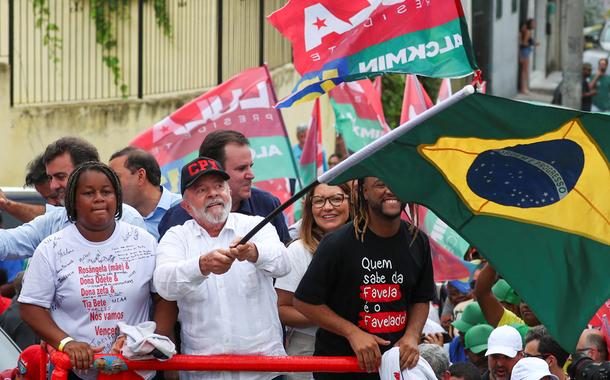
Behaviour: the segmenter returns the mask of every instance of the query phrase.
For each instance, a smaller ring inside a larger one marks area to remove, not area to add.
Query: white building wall
[[[518,65],[519,11],[518,2],[513,12],[513,0],[494,0],[493,11],[492,55],[491,60],[491,73],[486,74],[491,76],[492,80],[492,94],[504,97],[512,97],[516,95],[517,91]],[[498,5],[502,6],[501,17],[497,18],[498,12]]]

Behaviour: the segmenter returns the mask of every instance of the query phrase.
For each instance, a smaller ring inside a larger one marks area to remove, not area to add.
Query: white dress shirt
[[[286,249],[280,240],[273,226],[267,223],[250,241],[256,245],[259,255],[256,263],[234,261],[229,271],[221,275],[211,274],[205,277],[199,270],[199,257],[217,249],[227,249],[237,236],[243,236],[261,221],[262,217],[231,213],[218,237],[212,237],[192,219],[182,225],[173,227],[163,236],[158,247],[154,283],[159,295],[165,299],[177,301],[179,312],[178,319],[181,323],[182,352],[186,354],[205,355],[221,354],[252,355],[285,355],[277,306],[277,300],[272,278],[286,275],[290,270]],[[227,372],[223,373],[201,372],[181,372],[181,377],[189,379],[272,379],[276,374],[249,372]]]

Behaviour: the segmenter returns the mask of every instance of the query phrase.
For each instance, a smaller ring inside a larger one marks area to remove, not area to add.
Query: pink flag
[[[416,76],[410,74],[406,75],[405,88],[403,100],[403,104],[401,114],[400,123],[401,125],[434,105],[425,90],[421,85]]]
[[[382,90],[382,76],[377,76],[373,81],[373,85],[374,87],[381,96]]]
[[[444,78],[441,83],[438,94],[437,98],[436,103],[437,104],[447,99],[452,95],[451,81],[452,80],[448,78]]]
[[[368,93],[369,101],[374,110],[377,114],[378,119],[382,126],[385,134],[390,131],[390,129],[385,119],[381,96],[382,92],[382,78],[383,77],[379,76],[374,79],[372,86],[372,89]],[[365,86],[365,88],[369,86]]]
[[[383,112],[383,108],[381,103],[381,99],[372,82],[366,79],[355,81],[342,84],[332,89],[329,94],[331,107],[332,107],[335,115],[335,126],[337,133],[341,135],[345,143],[346,149],[350,152],[355,152],[381,136],[389,130]]]
[[[322,174],[323,168],[323,160],[321,132],[321,119],[319,98],[316,98],[313,109],[309,127],[300,161],[300,167],[301,181],[304,186],[314,181],[318,175]]]
[[[291,149],[280,112],[272,106],[276,100],[270,76],[266,67],[262,66],[245,70],[179,108],[136,137],[130,144],[148,151],[156,158],[161,168],[162,185],[175,192],[179,192],[180,172],[183,165],[197,156],[199,146],[207,134],[216,130],[235,130],[241,132],[248,138],[256,163],[253,169],[256,177],[254,186],[271,189],[281,200],[284,193],[289,193],[289,187],[285,178],[295,178],[297,169],[291,158]]]

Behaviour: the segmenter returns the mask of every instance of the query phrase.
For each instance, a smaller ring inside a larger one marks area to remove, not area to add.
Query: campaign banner
[[[280,112],[274,108],[275,98],[267,68],[263,66],[246,70],[186,104],[135,138],[130,144],[151,152],[156,158],[161,168],[162,176],[162,185],[175,192],[180,192],[180,171],[183,165],[197,156],[200,144],[208,133],[218,130],[235,130],[244,134],[249,139],[254,163],[255,187],[261,182],[279,178],[296,178],[296,167],[292,158],[290,145]]]
[[[370,80],[366,79],[353,82],[343,83],[329,92],[330,102],[335,115],[335,124],[336,132],[342,136],[348,153],[350,154],[360,149],[381,136],[389,130],[387,126],[381,105],[379,94]]]
[[[289,0],[286,5],[269,16],[268,21],[292,43],[295,68],[302,76],[289,97],[279,102],[278,107],[286,107],[313,99],[329,91],[340,83],[372,77],[388,72],[417,74],[432,77],[458,77],[470,74],[477,68],[460,0],[430,1],[386,0],[356,0],[348,1],[326,0]]]

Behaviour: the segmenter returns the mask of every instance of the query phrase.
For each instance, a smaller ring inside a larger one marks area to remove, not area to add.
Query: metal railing
[[[271,68],[291,62],[291,51],[289,43],[265,21],[265,16],[283,5],[283,0],[179,0],[166,2],[172,29],[172,37],[166,37],[156,23],[152,1],[131,0],[124,15],[116,17],[113,31],[119,42],[113,52],[119,59],[123,83],[129,87],[126,96],[133,99],[190,92],[211,87],[247,68],[268,62]],[[58,63],[49,59],[49,47],[43,44],[43,31],[37,27],[32,0],[0,0],[0,62],[3,58],[10,63],[11,93],[11,105],[22,106],[78,102],[91,102],[119,100],[123,97],[110,71],[102,62],[103,50],[95,41],[95,26],[90,17],[89,1],[85,0],[48,0],[52,22],[58,25],[63,48],[57,51]]]
[[[358,365],[357,357],[338,356],[334,357],[312,356],[260,356],[238,355],[217,355],[207,356],[185,355],[174,355],[171,359],[163,361],[153,360],[135,360],[131,361],[119,355],[101,354],[95,354],[94,368],[103,369],[96,364],[108,365],[118,360],[120,364],[121,370],[111,375],[100,373],[99,377],[108,380],[128,380],[136,378],[132,371],[145,370],[174,370],[197,371],[237,371],[260,372],[316,372],[357,373],[364,372]],[[51,380],[66,380],[72,367],[68,355],[55,350],[49,357],[54,369],[51,376]]]

